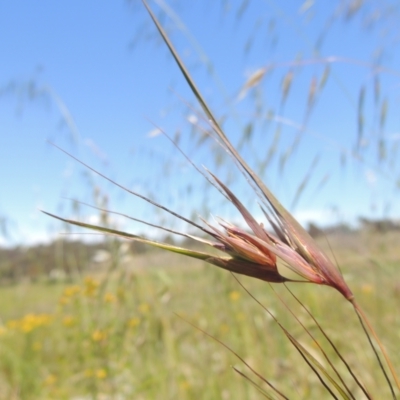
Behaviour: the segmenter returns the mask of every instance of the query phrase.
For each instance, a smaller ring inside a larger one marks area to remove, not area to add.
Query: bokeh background
[[[207,166],[246,197],[247,189],[207,131],[208,127],[186,84],[140,2],[136,1],[100,5],[94,2],[59,4],[48,2],[22,4],[17,1],[3,6],[1,19],[3,63],[0,94],[2,127],[0,179],[3,187],[0,206],[4,244],[35,243],[52,240],[60,228],[39,213],[40,208],[51,212],[71,209],[71,203],[61,197],[76,198],[93,203],[93,188],[98,187],[108,198],[110,207],[150,218],[155,211],[102,181],[48,143],[55,143],[122,184],[134,188],[186,213],[209,211],[231,217],[228,210],[221,208],[220,198],[157,129],[161,129],[174,138],[195,163]],[[159,2],[153,6],[213,110],[221,120],[230,138],[286,206],[303,222],[356,224],[359,216],[371,218],[398,218],[397,186],[399,177],[397,154],[399,138],[397,105],[398,99],[398,6],[396,2],[354,1],[337,1],[327,4],[316,1],[278,3],[273,1],[239,2]],[[258,212],[253,198],[244,198]]]

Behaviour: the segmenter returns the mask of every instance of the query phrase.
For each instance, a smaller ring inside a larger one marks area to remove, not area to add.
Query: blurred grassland
[[[245,293],[230,274],[217,268],[171,254],[153,251],[135,256],[129,268],[116,267],[111,271],[97,271],[68,283],[24,283],[0,288],[1,319],[0,330],[0,399],[253,399],[262,397],[254,387],[230,367],[235,366],[256,381],[260,382],[232,353],[180,318],[178,314],[228,345],[290,398],[329,398],[328,394],[274,322],[260,306]],[[333,252],[352,289],[369,316],[387,348],[398,372],[400,368],[398,347],[400,327],[400,282],[398,270],[400,255],[397,232],[377,233],[362,232],[358,234],[339,235],[318,239],[329,254]],[[320,322],[355,371],[376,398],[388,398],[387,388],[365,337],[351,308],[338,293],[327,287],[293,284],[289,286]],[[326,362],[308,336],[279,301],[267,283],[240,276],[245,285],[325,367]],[[309,330],[319,338],[341,372],[347,377],[344,366],[338,362],[310,319],[281,284],[274,287]],[[346,379],[358,398],[363,398],[350,379]]]

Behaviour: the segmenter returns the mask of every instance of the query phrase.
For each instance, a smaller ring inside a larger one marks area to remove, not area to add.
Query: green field
[[[51,283],[40,279],[34,283],[26,282],[0,288],[1,319],[0,330],[0,399],[249,399],[264,398],[251,383],[234,371],[234,366],[268,391],[268,386],[260,381],[244,364],[222,345],[188,323],[192,323],[224,343],[237,353],[259,373],[291,399],[324,399],[330,396],[270,316],[244,291],[230,274],[215,267],[175,255],[153,251],[135,256],[130,264],[76,276],[71,282]],[[345,236],[329,237],[330,250],[326,239],[319,240],[329,255],[333,252],[350,286],[374,325],[389,353],[397,371],[400,371],[400,355],[398,348],[400,325],[400,286],[398,233],[365,233]],[[307,284],[291,284],[290,288],[313,313],[371,393],[378,399],[390,398],[389,390],[351,306],[331,288]],[[253,295],[267,307],[291,333],[326,367],[326,362],[308,335],[284,307],[268,284],[248,278],[239,278]],[[274,287],[311,333],[316,335],[340,371],[357,399],[364,397],[319,332],[315,325],[281,284]]]

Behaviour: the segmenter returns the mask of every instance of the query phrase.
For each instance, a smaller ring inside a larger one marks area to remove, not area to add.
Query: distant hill
[[[129,263],[136,255],[154,251],[152,247],[136,242],[123,241],[113,238],[108,238],[102,243],[88,243],[63,239],[59,239],[48,244],[28,247],[24,246],[19,246],[12,248],[0,248],[0,284],[10,284],[24,279],[35,280],[44,277],[51,280],[66,279],[75,273],[90,270],[102,270],[118,259],[123,263]],[[361,232],[370,232],[379,233],[400,230],[400,222],[387,219],[370,219],[360,216],[358,229],[352,228],[343,223],[322,228],[311,222],[308,227],[308,231],[313,238],[325,237],[354,237]],[[195,248],[200,245],[188,239],[178,241],[171,235],[158,240],[172,244],[177,244],[184,247]]]
[[[92,261],[96,262],[96,254],[99,258],[100,251],[112,253],[120,247],[121,243],[117,240],[108,241],[101,243],[88,244],[81,241],[73,241],[62,239],[43,245],[44,244],[29,247],[19,246],[12,248],[0,248],[0,283],[9,283],[18,281],[22,279],[30,279],[34,280],[44,275],[50,276],[55,270],[61,271],[67,276],[75,272],[84,270],[89,266]],[[132,254],[142,253],[148,250],[148,246],[135,242],[128,242],[129,250]]]

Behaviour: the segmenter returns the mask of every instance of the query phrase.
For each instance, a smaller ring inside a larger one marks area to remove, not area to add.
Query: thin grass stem
[[[260,379],[265,383],[279,395],[285,400],[289,400],[290,399],[286,396],[273,385],[265,378],[259,373],[255,370],[237,353],[227,345],[223,342],[195,325],[178,314],[175,313],[177,316],[198,330],[215,341],[220,344],[233,354]]]
[[[316,374],[323,385],[332,395],[335,398],[337,398],[333,393],[322,377],[318,372],[312,365],[312,364],[304,354],[303,350],[300,348],[302,347],[293,336],[289,333],[272,313],[247,289],[235,275],[234,273],[230,273],[247,294],[263,308],[271,317],[275,322],[282,330],[290,341],[296,348],[299,352],[303,358],[310,367]],[[323,371],[332,383],[333,382],[336,387],[340,392],[344,398],[349,398],[344,392],[342,388],[324,371]]]
[[[313,315],[289,288],[286,284],[285,287],[294,298],[303,308],[313,320],[316,325],[320,331],[329,343],[342,362],[343,362],[349,372],[357,384],[369,400],[373,400],[371,396],[363,385],[359,380],[352,370],[350,366],[339,351],[335,345],[326,333],[322,327]]]
[[[304,360],[317,376],[321,383],[334,399],[338,400],[338,397],[334,394],[332,390],[327,384],[317,370],[303,353],[301,349],[298,347],[296,342],[294,338],[287,332],[288,337],[296,349],[297,349],[301,356]]]
[[[241,376],[248,381],[265,397],[270,400],[274,400],[274,398],[272,397],[262,389],[260,385],[259,385],[250,378],[245,374],[237,369],[236,367],[232,366],[233,370]]]
[[[290,308],[282,298],[275,290],[272,285],[269,285],[273,291],[280,301],[302,327],[304,330],[310,337],[317,346],[323,355],[326,360],[333,370],[347,391],[350,397],[355,400],[355,398],[351,391],[348,387],[344,380],[322,347],[316,339],[312,334],[304,325],[301,321]],[[304,305],[293,295],[285,284],[286,289],[292,294],[303,308],[306,309]],[[307,310],[309,315],[313,314]],[[315,318],[313,318],[313,319],[315,323]]]
[[[360,307],[357,302],[353,298],[351,301],[358,317],[362,327],[374,352],[381,369],[390,388],[392,395],[393,399],[396,399],[396,396],[394,392],[393,387],[387,374],[385,369],[375,348],[368,332],[365,326],[365,324],[367,325],[369,330],[377,343],[386,361],[389,368],[398,388],[400,389],[400,383],[395,370],[385,349],[377,334],[374,329],[372,325],[368,319],[365,313]]]

